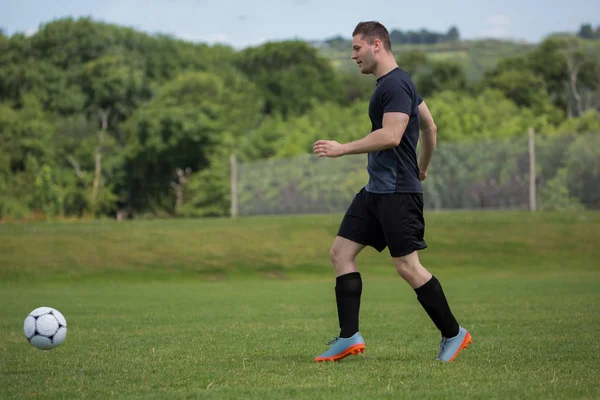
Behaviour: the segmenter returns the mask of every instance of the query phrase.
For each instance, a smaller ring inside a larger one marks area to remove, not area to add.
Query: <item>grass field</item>
[[[458,213],[427,214],[427,238],[430,248],[422,253],[422,261],[441,281],[457,319],[473,333],[474,344],[451,364],[435,362],[440,336],[416,300],[414,292],[395,275],[386,252],[379,254],[369,249],[358,258],[364,282],[360,329],[367,342],[366,354],[333,364],[314,364],[312,358],[326,349],[325,342],[337,333],[337,320],[328,252],[340,216],[269,217],[169,221],[99,222],[0,225],[0,303],[4,312],[0,324],[0,398],[221,398],[419,398],[511,398],[600,398],[599,372],[600,302],[600,214]],[[43,304],[63,311],[70,329],[65,344],[51,351],[40,351],[27,344],[21,328],[27,312]]]

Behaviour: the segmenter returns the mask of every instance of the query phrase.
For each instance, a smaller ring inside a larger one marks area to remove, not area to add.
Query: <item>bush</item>
[[[569,146],[566,157],[567,172],[566,173],[566,183],[570,194],[579,200],[586,208],[595,209],[600,209],[600,133],[595,134],[585,135],[580,136]]]
[[[573,197],[569,192],[568,185],[568,173],[566,168],[560,168],[557,173],[556,176],[548,181],[546,186],[540,191],[541,203],[540,209],[544,211],[578,211],[584,208],[577,198]]]

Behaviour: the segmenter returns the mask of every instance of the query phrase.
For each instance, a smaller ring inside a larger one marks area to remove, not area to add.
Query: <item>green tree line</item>
[[[436,32],[425,29],[421,29],[417,31],[411,30],[404,31],[397,29],[393,29],[389,32],[391,41],[395,44],[430,44],[446,42],[452,42],[460,40],[460,34],[457,26],[453,26],[445,33]],[[349,46],[351,40],[340,35],[323,40],[323,43],[328,46],[341,48],[346,51]]]
[[[600,39],[600,25],[596,26],[595,30],[590,23],[587,24],[582,24],[579,29],[578,36],[585,39]]]
[[[310,152],[313,141],[320,137],[345,141],[362,137],[369,131],[368,100],[375,83],[372,76],[361,76],[357,69],[338,68],[315,47],[301,40],[271,42],[237,51],[228,46],[191,43],[164,35],[149,35],[132,29],[85,19],[62,19],[41,26],[33,36],[0,34],[0,219],[168,216],[220,216],[229,214],[229,159],[234,152],[240,161],[287,157]],[[597,41],[570,35],[551,36],[524,55],[504,58],[480,79],[472,83],[458,63],[430,58],[425,52],[414,50],[398,54],[399,65],[409,71],[435,116],[441,142],[503,138],[524,134],[529,127],[548,134],[600,132],[600,65]]]

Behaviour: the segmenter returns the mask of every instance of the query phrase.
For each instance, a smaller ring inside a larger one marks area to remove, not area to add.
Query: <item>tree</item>
[[[185,73],[160,89],[149,103],[139,108],[125,124],[128,140],[125,165],[128,201],[133,210],[149,209],[156,211],[174,212],[176,208],[176,197],[171,184],[178,176],[176,171],[191,169],[190,181],[193,175],[209,167],[211,156],[220,146],[227,146],[225,153],[231,154],[233,145],[242,139],[248,130],[256,125],[262,106],[261,98],[253,84],[240,74],[230,69],[219,75],[197,72]]]
[[[588,109],[583,115],[578,118],[573,118],[565,120],[556,128],[557,133],[572,134],[600,133],[600,112],[593,109]]]
[[[96,119],[100,110],[105,113],[110,113],[112,121],[116,123],[123,121],[141,104],[150,98],[151,91],[147,80],[144,76],[144,71],[139,67],[134,59],[129,59],[122,56],[105,56],[88,62],[81,73],[80,80],[81,87],[87,98],[86,105],[86,110],[89,116]]]
[[[138,68],[134,59],[130,60],[120,56],[103,56],[86,64],[81,74],[80,80],[82,89],[87,98],[85,109],[90,119],[98,121],[97,138],[94,154],[94,177],[91,190],[91,210],[94,215],[97,210],[98,196],[104,183],[102,162],[105,143],[108,134],[112,132],[116,139],[124,144],[126,140],[122,132],[117,130],[118,124],[130,116],[133,112],[142,102],[150,97],[150,90],[142,69]]]
[[[457,63],[446,61],[432,61],[423,72],[417,74],[415,81],[418,90],[421,96],[425,97],[430,96],[434,93],[449,90],[458,92],[466,90],[467,86],[467,79],[460,65]]]
[[[400,53],[396,58],[398,65],[412,76],[415,76],[424,69],[428,67],[430,64],[426,54],[422,51],[418,50],[411,50],[406,52]]]
[[[594,135],[585,135],[580,136],[566,149],[567,155],[566,166],[567,164],[566,180],[569,192],[579,199],[580,202],[589,208],[594,209],[600,209],[600,134]]]
[[[578,36],[584,39],[594,39],[596,36],[591,24],[587,23],[589,24],[582,24],[579,31]]]
[[[502,91],[504,95],[512,100],[518,105],[524,107],[534,107],[548,99],[548,95],[545,91],[545,86],[542,78],[533,74],[531,70],[509,70],[501,73],[490,79],[490,87],[498,89]]]
[[[0,104],[0,177],[2,193],[0,197],[0,212],[3,216],[7,213],[24,217],[28,214],[30,207],[34,206],[32,194],[35,190],[36,178],[39,173],[40,165],[52,165],[55,159],[55,150],[52,139],[54,124],[43,111],[39,100],[32,94],[23,96],[23,105],[18,111],[5,104]]]
[[[523,135],[530,127],[534,127],[536,131],[545,132],[553,131],[546,115],[537,114],[530,109],[518,107],[514,102],[507,98],[499,90],[487,89],[476,96],[466,93],[447,91],[437,93],[427,100],[428,105],[436,121],[439,142],[454,141],[477,140],[508,137]]]
[[[447,41],[454,41],[459,39],[458,29],[453,25],[446,34],[430,31],[426,29],[421,29],[418,31],[404,31],[396,29],[392,29],[390,32],[390,38],[393,44],[432,44]]]
[[[81,111],[84,100],[83,94],[77,86],[69,82],[68,76],[62,70],[47,62],[30,59],[19,63],[8,63],[0,68],[0,98],[10,102],[17,107],[22,107],[25,94],[33,94],[37,97],[44,109],[53,112],[63,115],[72,115]]]
[[[53,169],[48,165],[43,165],[37,175],[35,180],[33,197],[32,202],[32,208],[42,211],[45,216],[55,216],[63,214],[63,199],[61,187],[58,185]]]
[[[342,104],[349,105],[356,101],[362,101],[370,97],[375,87],[375,81],[373,76],[362,74],[360,71],[356,70],[355,71],[339,72],[340,79],[344,89],[344,95]]]
[[[460,35],[458,30],[456,26],[452,26],[446,34],[447,40],[452,41],[456,41],[460,40]]]
[[[80,217],[96,208],[96,215],[114,209],[114,197],[106,193],[112,188],[104,186],[102,191],[98,190],[95,195],[95,202],[92,201],[92,189],[94,185],[94,178],[99,179],[103,176],[95,174],[97,170],[96,153],[99,145],[98,140],[100,125],[97,120],[90,121],[83,114],[61,119],[58,123],[52,140],[56,145],[56,164],[63,166],[65,173],[61,175],[64,192],[63,208],[66,215],[76,215]],[[104,158],[103,173],[109,183],[112,179],[110,166],[114,164],[113,159],[119,157],[115,155],[115,140],[103,133],[101,150]]]
[[[564,57],[567,65],[567,73],[570,91],[575,101],[576,111],[577,116],[581,115],[583,112],[582,100],[577,85],[578,76],[584,61],[584,54],[577,39],[565,39],[560,52]]]
[[[552,37],[545,40],[528,55],[528,62],[531,69],[535,74],[543,78],[548,92],[554,105],[568,113],[569,110],[565,87],[568,81],[568,73],[566,60],[560,52],[564,45],[563,39],[555,38]]]
[[[251,133],[241,150],[241,154],[244,160],[250,160],[287,157],[302,154],[311,153],[313,144],[317,139],[327,138],[344,142],[358,139],[367,135],[370,130],[370,121],[368,117],[368,99],[361,101],[357,101],[348,106],[342,106],[333,102],[321,103],[312,108],[309,112],[301,116],[292,117],[286,120],[278,116],[272,116],[267,118],[262,125]]]
[[[564,117],[564,112],[552,105],[551,98],[547,91],[547,86],[542,76],[536,75],[530,66],[526,57],[511,57],[503,60],[492,70],[487,72],[484,77],[476,86],[476,90],[479,92],[489,88],[500,90],[504,95],[520,107],[530,108],[539,115],[547,115],[551,123],[556,124],[560,122]]]
[[[266,100],[264,114],[281,114],[285,117],[304,113],[310,109],[314,101],[334,101],[341,102],[343,95],[343,86],[328,60],[319,55],[316,49],[301,41],[285,41],[275,43],[271,42],[257,47],[248,48],[239,53],[234,64],[241,69],[251,81],[255,83],[261,90]]]

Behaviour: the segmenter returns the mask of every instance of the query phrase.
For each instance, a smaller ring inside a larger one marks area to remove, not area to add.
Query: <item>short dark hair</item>
[[[367,21],[363,22],[359,22],[355,28],[352,35],[353,37],[359,34],[363,37],[364,40],[371,44],[377,39],[381,40],[387,50],[391,52],[391,42],[389,33],[386,27],[382,24],[377,21]]]

